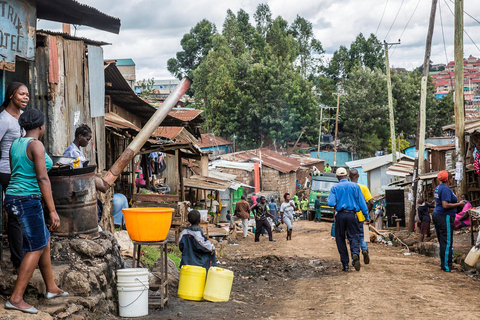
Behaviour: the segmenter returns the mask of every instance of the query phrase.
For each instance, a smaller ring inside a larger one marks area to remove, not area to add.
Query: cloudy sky
[[[253,14],[258,4],[268,2],[274,17],[279,15],[291,23],[297,14],[312,22],[316,36],[322,43],[326,52],[326,60],[341,45],[349,45],[361,31],[365,36],[374,33],[382,41],[395,42],[401,37],[401,45],[391,49],[391,57],[390,62],[392,66],[412,69],[422,64],[431,0],[305,0],[301,1],[271,0],[267,1],[241,0],[216,1],[197,0],[78,0],[78,1],[95,7],[103,12],[121,19],[122,27],[119,35],[79,26],[76,31],[77,36],[106,41],[113,45],[104,47],[105,58],[131,58],[135,61],[137,70],[137,79],[153,78],[160,79],[167,79],[172,77],[166,69],[167,60],[180,50],[180,40],[197,22],[205,18],[215,23],[220,30],[227,10],[237,11],[243,9],[249,13],[253,23]],[[432,49],[432,59],[434,63],[445,63],[447,58],[453,61],[453,16],[448,7],[453,11],[453,0],[439,0],[446,46],[445,50],[442,34],[440,11],[438,7]],[[480,49],[480,23],[465,15],[465,30]],[[465,1],[465,11],[480,22],[480,7],[477,0]],[[464,54],[480,57],[480,51],[466,35]],[[61,24],[39,21],[38,28],[61,30]],[[406,29],[407,21],[412,18]],[[385,15],[380,20],[385,9]]]

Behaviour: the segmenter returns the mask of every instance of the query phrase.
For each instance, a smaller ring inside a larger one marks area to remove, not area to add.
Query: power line
[[[404,0],[402,0],[401,4],[393,21],[384,39],[386,40],[394,24],[395,23],[398,16],[400,12],[404,2]]]
[[[417,3],[417,4],[412,14],[406,24],[399,38],[400,39],[401,39],[410,22],[414,15],[421,1],[422,0],[419,0]]]
[[[441,6],[441,2],[438,3],[439,7],[440,18],[442,34],[444,49],[446,61],[447,65],[449,62],[447,52],[445,39],[444,32],[443,20],[442,15]]]
[[[467,36],[477,49],[480,53],[480,49],[470,36],[464,28],[463,30],[464,32]],[[453,16],[455,16],[455,15],[452,10],[447,3],[446,0],[444,0],[445,3],[447,7]],[[465,14],[465,11],[464,12]]]
[[[416,11],[419,5],[421,0],[419,0],[415,8],[407,22],[399,38],[400,39],[401,39],[408,26]],[[394,57],[393,56],[395,52],[396,47],[395,46],[390,57]]]
[[[378,32],[380,26],[383,20],[384,15],[387,7],[388,1],[389,0],[386,0],[386,1],[382,15],[376,30],[375,35],[376,36]]]
[[[474,17],[468,13],[464,10],[463,12],[478,23],[480,24],[480,21],[478,20]],[[450,0],[450,3],[451,1],[454,5],[454,1]]]

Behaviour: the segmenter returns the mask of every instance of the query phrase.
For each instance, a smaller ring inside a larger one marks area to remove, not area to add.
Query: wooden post
[[[62,32],[64,33],[71,34],[71,25],[66,23],[62,23]]]
[[[338,92],[336,93],[337,97],[337,103],[336,114],[335,131],[335,135],[334,154],[334,167],[338,166],[337,165],[337,147],[338,143],[337,139],[338,135],[338,128],[339,110],[339,102],[340,92]]]
[[[388,102],[389,113],[390,127],[390,131],[392,151],[392,159],[393,163],[397,163],[396,145],[394,116],[392,92],[391,79],[388,51],[388,43],[384,41],[385,57],[385,61],[387,80]]]
[[[319,132],[318,143],[317,158],[320,159],[320,155],[321,141],[322,123],[323,119],[323,105],[320,105],[320,117]]]
[[[182,168],[182,159],[179,150],[177,150],[179,149],[175,150],[175,157],[177,161],[178,165],[179,183],[179,187],[178,191],[177,191],[180,196],[181,201],[185,201],[185,193],[183,177]]]
[[[143,165],[146,170],[145,171],[147,175],[144,179],[146,182],[145,188],[148,190],[150,190],[150,178],[148,174],[149,170],[148,171],[148,166],[150,166],[149,162],[148,161],[148,154],[144,154],[146,155],[142,155],[142,159]]]
[[[133,158],[132,161],[132,195],[137,193],[136,186],[136,173],[135,158]]]
[[[455,135],[456,157],[456,162],[461,164],[463,168],[463,175],[458,183],[460,187],[459,190],[459,194],[463,194],[466,193],[466,183],[465,174],[466,170],[464,156],[465,158],[465,137],[464,133],[465,127],[464,92],[463,90],[464,84],[463,45],[463,16],[464,0],[455,0],[455,27],[454,46],[455,68],[455,99],[454,103],[455,115]]]
[[[424,153],[426,118],[426,100],[430,58],[431,52],[431,47],[437,4],[437,0],[432,0],[431,10],[429,23],[429,27],[427,33],[426,46],[422,74],[423,76],[421,82],[421,94],[420,107],[418,115],[418,120],[416,140],[416,151],[414,171],[414,180],[419,174],[424,173],[425,169]],[[409,232],[413,232],[417,198],[420,197],[423,192],[423,183],[414,182],[413,187],[413,200],[409,217],[408,228]]]

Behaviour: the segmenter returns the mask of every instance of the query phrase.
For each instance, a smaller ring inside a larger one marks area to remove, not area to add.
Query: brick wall
[[[236,175],[237,177],[235,180],[248,185],[250,186],[254,186],[254,172],[252,171],[250,172],[245,170],[228,168],[221,168],[221,172]]]
[[[293,195],[295,192],[296,172],[282,173],[274,169],[262,165],[261,174],[261,180],[262,190],[274,191],[278,191],[281,196],[287,192]]]

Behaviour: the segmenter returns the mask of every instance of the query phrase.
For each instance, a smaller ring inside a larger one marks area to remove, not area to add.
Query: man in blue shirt
[[[339,183],[332,187],[327,201],[329,206],[334,207],[336,212],[335,219],[335,237],[338,251],[340,255],[340,259],[343,266],[343,271],[349,271],[349,258],[345,238],[345,234],[349,241],[353,264],[356,270],[360,271],[360,264],[359,253],[360,255],[358,228],[359,221],[356,212],[362,211],[365,216],[368,216],[368,209],[362,192],[358,184],[348,181],[347,176],[347,172],[345,168],[338,168],[336,172]]]

